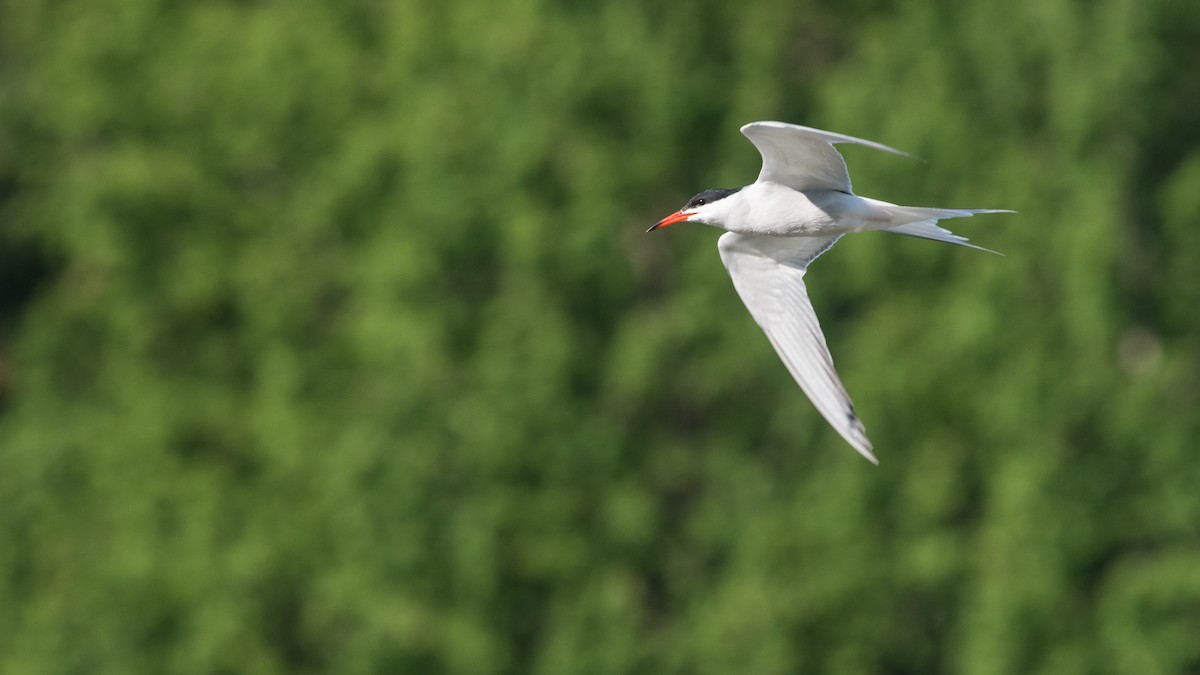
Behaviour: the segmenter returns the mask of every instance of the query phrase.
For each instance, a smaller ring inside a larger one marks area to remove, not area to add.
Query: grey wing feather
[[[904,156],[912,156],[883,144],[849,136],[781,122],[763,121],[746,124],[740,131],[755,145],[762,157],[763,163],[758,182],[774,182],[799,190],[835,190],[851,193],[851,184],[843,156],[833,146],[837,143],[853,143]]]
[[[840,236],[783,238],[726,233],[719,239],[719,251],[738,293],[793,377],[817,409],[848,443],[867,459],[877,464],[869,439],[837,374],[817,318],[808,298],[803,278],[808,264],[835,243]]]

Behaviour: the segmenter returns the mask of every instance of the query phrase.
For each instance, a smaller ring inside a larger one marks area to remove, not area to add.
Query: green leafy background
[[[1175,673],[1200,671],[1200,81],[1200,5],[1192,0],[649,1],[465,0],[334,1],[0,0],[0,673],[453,673],[472,674],[745,673]],[[813,411],[737,298],[715,252],[715,230],[683,226],[646,236],[642,230],[702,188],[746,184],[760,159],[736,128],[756,119],[780,119],[879,140],[925,158],[924,164],[846,147],[859,193],[910,205],[1018,209],[953,225],[1006,258],[879,233],[850,236],[817,264],[809,286],[837,362],[883,465],[862,461]]]

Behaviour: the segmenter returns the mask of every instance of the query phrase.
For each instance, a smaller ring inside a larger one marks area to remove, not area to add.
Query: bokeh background
[[[492,1],[343,1],[0,0],[0,673],[303,673],[610,674],[623,673],[1200,673],[1200,4],[1194,0]],[[1021,213],[953,222],[957,230],[1006,257],[883,234],[851,236],[818,262],[809,286],[836,360],[883,463],[871,467],[829,429],[788,375],[736,296],[715,252],[716,230],[683,226],[647,235],[644,229],[701,189],[753,181],[760,159],[737,127],[757,119],[780,119],[879,140],[925,158],[921,164],[859,148],[845,149],[860,194],[920,206],[1013,208]]]

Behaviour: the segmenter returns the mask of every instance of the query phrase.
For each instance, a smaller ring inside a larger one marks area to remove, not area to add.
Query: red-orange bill
[[[662,219],[646,231],[648,232],[677,223],[687,221],[695,213],[685,213],[682,211],[678,211]]]

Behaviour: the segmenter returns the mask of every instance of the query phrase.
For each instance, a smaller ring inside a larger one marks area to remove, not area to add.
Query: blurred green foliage
[[[1200,5],[1192,0],[1035,0],[575,2],[548,0],[218,2],[0,0],[0,673],[32,673],[1039,673],[1174,673],[1200,670],[1200,138]],[[847,148],[860,193],[909,205],[1015,208],[1022,213],[953,224],[1005,258],[881,234],[851,236],[819,262],[810,288],[843,376],[884,462],[875,469],[839,440],[796,387],[733,292],[706,228],[641,231],[701,188],[746,184],[757,174],[758,156],[736,128],[755,119],[781,119],[876,139],[927,158],[924,165]]]

